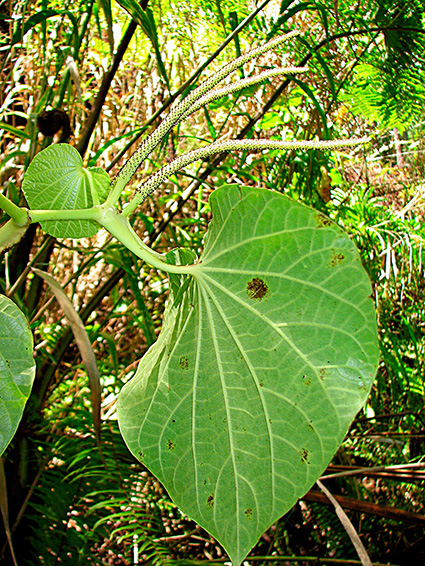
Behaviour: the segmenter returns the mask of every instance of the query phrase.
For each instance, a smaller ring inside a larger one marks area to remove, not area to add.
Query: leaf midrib
[[[228,330],[235,344],[242,356],[249,370],[257,390],[258,395],[261,401],[263,412],[265,416],[265,422],[269,437],[270,461],[272,484],[272,491],[273,495],[272,508],[270,515],[272,517],[274,516],[275,496],[275,476],[276,474],[274,462],[274,458],[273,437],[269,421],[269,416],[259,384],[259,380],[256,374],[255,368],[252,365],[247,354],[240,343],[235,332],[232,327],[219,304],[212,293],[208,293],[208,286],[205,286],[201,277],[197,282],[204,292],[209,295],[221,318]],[[258,529],[258,523],[260,515],[258,503],[254,489],[250,486],[257,506],[257,531]],[[230,434],[230,427],[229,429],[229,436]]]

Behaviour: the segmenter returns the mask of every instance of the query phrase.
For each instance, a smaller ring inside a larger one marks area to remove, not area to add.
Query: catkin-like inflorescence
[[[234,82],[231,84],[224,87],[212,90],[193,103],[191,107],[183,114],[179,121],[183,121],[194,112],[213,101],[253,85],[263,82],[268,79],[286,74],[298,74],[308,71],[308,67],[293,67],[284,67],[268,70],[253,76]]]
[[[149,179],[136,190],[136,194],[131,203],[124,209],[124,214],[127,215],[133,211],[135,207],[146,199],[158,186],[172,175],[183,167],[197,160],[202,159],[218,153],[234,151],[277,150],[294,149],[340,149],[366,143],[367,137],[354,140],[331,140],[287,141],[256,139],[244,140],[232,140],[218,141],[199,149],[188,152],[175,159],[152,175]]]
[[[113,188],[118,182],[123,187],[129,181],[143,161],[155,148],[172,128],[183,119],[190,114],[189,110],[194,103],[231,73],[247,62],[260,56],[290,38],[299,34],[300,32],[296,30],[276,38],[265,44],[242,55],[225,66],[195,89],[184,99],[173,107],[168,115],[156,130],[145,139],[119,172],[113,182]]]

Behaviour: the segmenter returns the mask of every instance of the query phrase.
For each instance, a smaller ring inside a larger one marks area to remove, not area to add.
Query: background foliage
[[[213,187],[232,182],[272,188],[314,206],[337,221],[355,240],[373,284],[380,331],[382,362],[369,401],[357,418],[328,472],[345,474],[359,468],[384,468],[325,480],[332,493],[343,496],[351,518],[373,560],[407,565],[425,555],[423,492],[424,471],[419,467],[425,454],[423,218],[424,180],[423,143],[424,1],[416,0],[300,2],[296,0],[268,1],[226,46],[224,40],[256,7],[248,2],[200,0],[187,1],[151,0],[146,12],[134,0],[108,1],[27,0],[1,3],[0,178],[3,193],[22,205],[22,174],[36,153],[49,144],[70,139],[87,164],[115,172],[141,135],[156,125],[177,92],[199,82],[199,71],[211,54],[215,54],[204,77],[245,49],[298,26],[303,37],[259,60],[259,66],[308,63],[311,73],[296,81],[273,81],[214,102],[173,131],[144,165],[134,183],[177,154],[221,137],[256,136],[290,140],[371,135],[369,147],[352,153],[296,152],[220,156],[175,176],[143,204],[135,220],[138,232],[161,252],[177,246],[199,250],[211,214],[207,198]],[[21,243],[1,258],[0,288],[26,313],[35,336],[37,376],[21,425],[2,462],[8,498],[1,503],[5,527],[10,526],[17,564],[133,564],[161,564],[225,558],[217,543],[176,509],[158,482],[130,456],[120,437],[115,418],[115,400],[121,387],[134,373],[137,362],[158,335],[169,282],[102,233],[83,241],[55,240],[32,226]],[[264,535],[250,556],[313,556],[346,559],[357,556],[335,513],[311,492]],[[49,271],[64,288],[85,323],[97,357],[102,383],[101,452],[98,447],[91,415],[89,381],[63,314],[40,278],[31,272],[28,265]],[[0,553],[5,563],[13,563],[6,536],[2,537]]]

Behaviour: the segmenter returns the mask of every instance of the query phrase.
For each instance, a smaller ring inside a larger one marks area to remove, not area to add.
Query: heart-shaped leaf
[[[86,209],[91,207],[95,204],[94,199],[98,199],[99,203],[103,203],[110,189],[110,179],[108,174],[100,168],[94,167],[84,168],[81,156],[75,148],[67,144],[53,144],[36,155],[25,173],[22,188],[30,208],[34,210],[61,210]],[[50,220],[41,222],[43,229],[49,234],[55,237],[68,238],[80,238],[94,236],[101,226],[92,220]]]
[[[117,407],[121,431],[132,453],[160,479],[177,505],[222,543],[234,565],[239,565],[262,533],[304,495],[324,470],[341,443],[353,418],[366,400],[378,366],[377,331],[369,281],[354,245],[339,227],[322,214],[272,191],[231,186],[216,190],[210,198],[214,218],[206,238],[205,250],[198,264],[187,268],[191,275],[171,276],[171,292],[161,335],[142,360],[135,376],[122,390]]]
[[[35,364],[33,356],[33,338],[26,319],[18,307],[7,297],[0,295],[0,455],[3,453],[15,433],[22,416],[25,404],[30,394],[35,374]]]

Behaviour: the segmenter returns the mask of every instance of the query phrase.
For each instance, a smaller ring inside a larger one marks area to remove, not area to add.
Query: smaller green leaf
[[[110,188],[110,178],[107,172],[103,169],[99,167],[88,167],[85,171],[89,172],[93,178],[95,187],[100,202],[104,202],[109,194]]]
[[[7,297],[0,295],[0,455],[4,452],[15,433],[22,416],[25,404],[30,394],[35,374],[35,364],[33,356],[33,338],[26,319],[18,307]]]
[[[102,169],[95,167],[83,168],[82,158],[75,148],[67,144],[54,144],[36,155],[25,174],[22,186],[23,191],[31,209],[52,210],[64,210],[87,209],[104,201],[110,189],[110,179],[108,174]],[[49,234],[55,237],[68,238],[92,237],[97,232],[100,226],[95,222],[90,220],[66,220],[66,215],[64,211],[64,220],[50,220],[41,222],[43,229]]]

